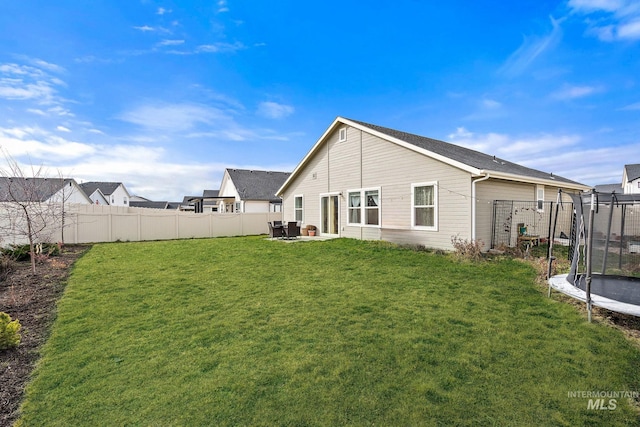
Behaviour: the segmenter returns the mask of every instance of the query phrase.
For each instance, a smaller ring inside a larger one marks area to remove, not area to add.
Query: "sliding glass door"
[[[331,235],[339,235],[339,195],[331,195],[321,196],[321,233]]]

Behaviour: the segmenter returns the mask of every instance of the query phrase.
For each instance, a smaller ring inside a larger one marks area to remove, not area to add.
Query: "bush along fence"
[[[554,219],[556,202],[517,201],[509,200],[494,200],[493,205],[493,215],[491,248],[514,247],[523,242],[533,244],[548,243],[551,238],[551,229]],[[573,216],[573,203],[563,202],[558,212],[558,219],[554,239],[554,244],[569,245],[569,239],[572,227]]]

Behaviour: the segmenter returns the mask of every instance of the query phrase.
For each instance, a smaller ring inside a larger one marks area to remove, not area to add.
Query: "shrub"
[[[0,311],[0,350],[16,347],[20,342],[21,338],[19,332],[21,325],[17,319],[12,321],[10,316],[6,313]]]
[[[468,260],[477,261],[482,259],[482,250],[484,243],[480,240],[474,240],[470,241],[466,239],[463,239],[456,235],[451,237],[451,241],[454,248],[454,251],[457,257]]]
[[[15,261],[10,257],[0,252],[0,281],[5,280],[8,276],[15,268]]]
[[[19,262],[30,260],[30,247],[28,244],[18,245],[13,244],[2,250],[2,254],[8,256],[12,259]],[[60,251],[60,244],[42,243],[35,246],[35,251],[38,258],[59,255]]]

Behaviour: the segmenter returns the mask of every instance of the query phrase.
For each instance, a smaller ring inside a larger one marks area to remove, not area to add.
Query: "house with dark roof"
[[[215,198],[218,202],[218,212],[244,212],[248,213],[267,212],[281,212],[281,200],[276,194],[277,190],[281,187],[291,174],[287,172],[237,169],[227,168],[224,173],[218,194]]]
[[[92,202],[85,194],[74,179],[52,178],[33,178],[11,177],[0,177],[0,202],[62,202],[76,204],[89,204]]]
[[[494,156],[442,141],[345,118],[338,117],[318,139],[277,192],[283,201],[283,221],[301,221],[303,226],[314,224],[322,235],[418,244],[433,248],[452,249],[452,236],[471,241],[480,240],[486,243],[491,241],[493,200],[555,201],[560,187],[565,192],[586,191],[590,187],[555,174],[530,168]],[[541,211],[545,203],[533,203]]]
[[[86,182],[80,184],[80,186],[86,194],[93,202],[95,204],[101,205],[124,206],[129,206],[131,196],[122,182]]]
[[[594,189],[598,192],[605,193],[632,194],[640,194],[640,164],[628,164],[624,166],[623,171],[622,182],[620,183],[604,184],[596,185]]]

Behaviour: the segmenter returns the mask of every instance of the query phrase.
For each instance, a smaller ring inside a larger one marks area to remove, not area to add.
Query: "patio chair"
[[[293,222],[288,222],[288,223],[285,229],[284,228],[286,238],[288,239],[292,239],[297,238],[300,236],[300,226],[298,222],[292,221]]]
[[[283,227],[279,227],[275,226],[270,222],[268,222],[269,230],[269,234],[271,238],[280,238],[284,237],[283,231]]]

